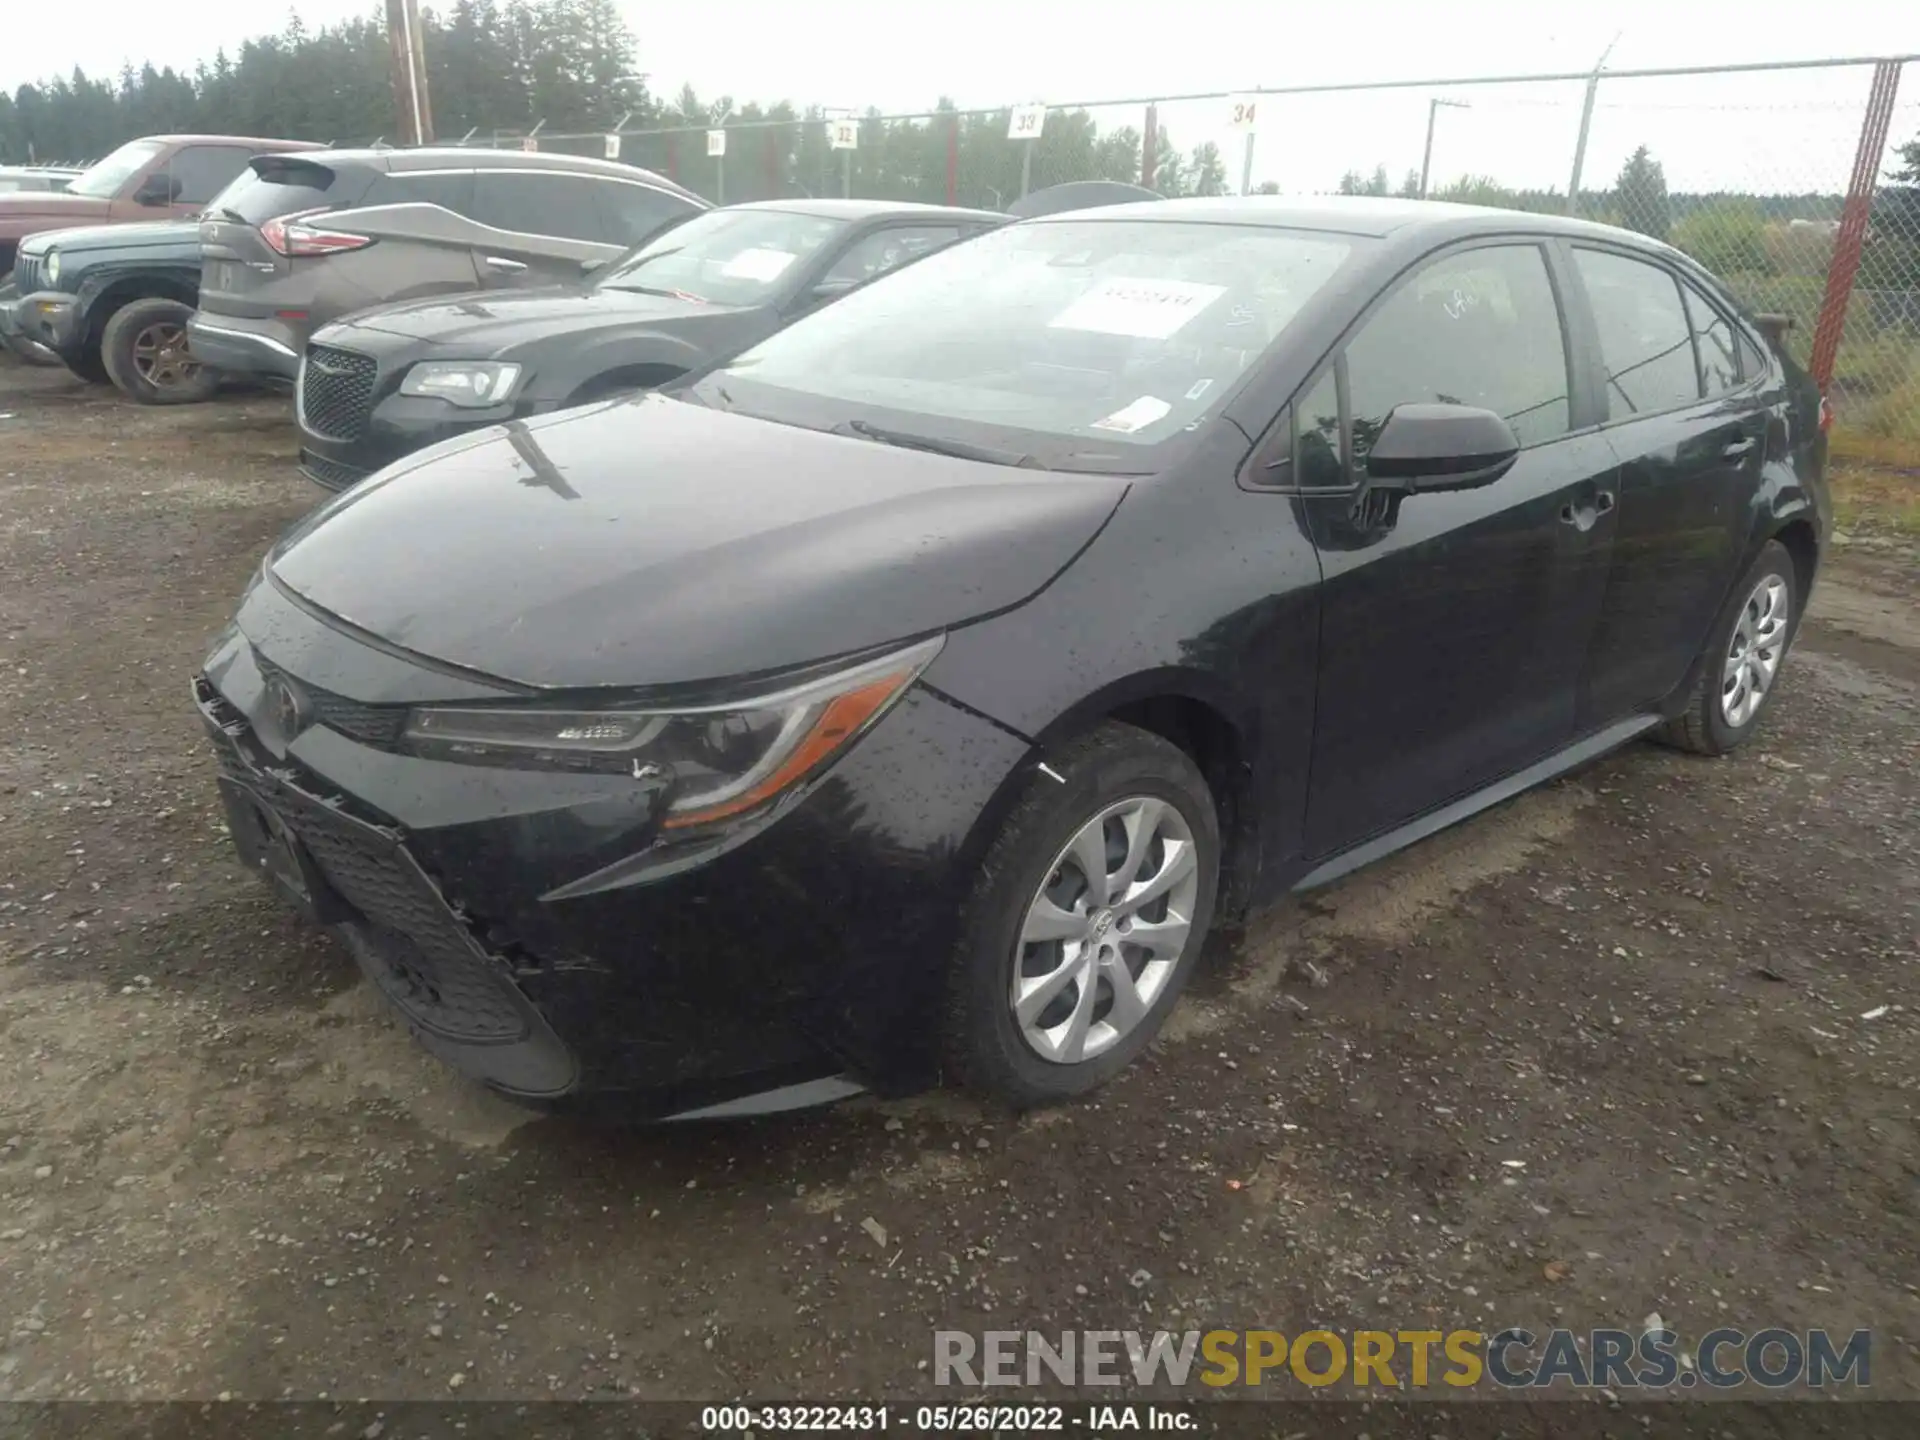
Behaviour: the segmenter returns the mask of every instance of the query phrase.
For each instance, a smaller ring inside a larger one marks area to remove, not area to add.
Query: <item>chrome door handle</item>
[[[1757,442],[1753,437],[1748,437],[1726,445],[1721,452],[1721,459],[1730,462],[1740,460],[1752,452],[1757,446]]]
[[[528,268],[526,264],[506,257],[488,255],[484,257],[483,262],[486,267],[497,272],[510,274],[524,272]]]
[[[1612,492],[1601,491],[1596,497],[1594,507],[1597,514],[1603,516],[1609,513],[1614,507],[1616,503],[1616,495]]]

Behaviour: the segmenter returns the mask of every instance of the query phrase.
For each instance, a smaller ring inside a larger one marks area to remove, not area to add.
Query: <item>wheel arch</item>
[[[1206,675],[1183,669],[1165,669],[1138,674],[1109,684],[1062,712],[1036,735],[1028,759],[1015,768],[978,821],[966,848],[969,863],[984,853],[1038,767],[1065,744],[1107,722],[1129,724],[1163,738],[1187,754],[1205,778],[1216,802],[1222,840],[1221,887],[1215,914],[1229,921],[1245,909],[1258,868],[1260,844],[1257,807],[1253,804],[1251,723],[1224,688]]]
[[[623,364],[595,374],[578,383],[562,403],[566,406],[586,403],[603,394],[624,390],[652,388],[669,382],[687,373],[686,367],[664,362],[644,362]]]
[[[197,286],[182,279],[163,275],[129,275],[106,281],[84,299],[86,319],[86,346],[92,350],[100,345],[107,323],[118,310],[134,300],[163,299],[183,304],[190,309],[197,307]]]

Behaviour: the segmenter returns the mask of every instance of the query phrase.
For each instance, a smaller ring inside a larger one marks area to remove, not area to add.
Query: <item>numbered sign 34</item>
[[[1029,104],[1012,108],[1008,135],[1011,140],[1031,140],[1039,138],[1043,130],[1048,106],[1042,104]]]
[[[1258,128],[1258,105],[1261,97],[1256,94],[1240,94],[1229,97],[1229,122],[1232,129],[1244,133],[1254,133]]]

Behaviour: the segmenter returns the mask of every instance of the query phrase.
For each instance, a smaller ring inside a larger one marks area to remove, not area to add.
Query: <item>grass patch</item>
[[[1920,537],[1920,474],[1858,464],[1836,463],[1830,471],[1829,481],[1834,503],[1834,522],[1837,529],[1848,532],[1890,533],[1908,537]]]

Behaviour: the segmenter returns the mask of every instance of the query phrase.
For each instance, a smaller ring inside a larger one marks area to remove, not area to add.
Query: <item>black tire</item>
[[[194,312],[191,306],[169,299],[152,297],[130,301],[114,312],[104,328],[100,348],[105,369],[115,386],[142,404],[158,405],[196,403],[209,399],[220,384],[218,371],[187,358],[185,324]]]
[[[96,347],[88,346],[75,358],[59,357],[70,373],[90,384],[107,385],[113,383],[104,365],[100,350]]]
[[[1727,608],[1714,627],[1701,661],[1699,678],[1683,712],[1656,730],[1655,738],[1670,746],[1703,755],[1720,756],[1743,744],[1756,729],[1779,685],[1781,671],[1801,619],[1799,587],[1792,557],[1779,541],[1769,541],[1732,591]],[[1737,724],[1729,722],[1723,698],[1726,664],[1751,600],[1769,579],[1784,583],[1788,613],[1777,666],[1756,707]]]
[[[1111,1079],[1146,1049],[1177,1002],[1202,949],[1213,915],[1221,849],[1216,803],[1200,770],[1182,750],[1153,733],[1111,721],[1049,755],[1044,769],[1037,769],[988,851],[965,908],[949,975],[942,1037],[945,1073],[970,1089],[1021,1110],[1082,1095]],[[1065,846],[1104,808],[1134,796],[1168,801],[1193,835],[1197,880],[1190,930],[1162,988],[1133,1028],[1093,1058],[1068,1064],[1045,1059],[1027,1042],[1013,1013],[1012,990],[1028,908],[1062,862]]]
[[[671,382],[686,372],[662,370],[658,373],[636,378],[628,378],[617,376],[598,376],[583,383],[567,400],[566,409],[628,397]]]

